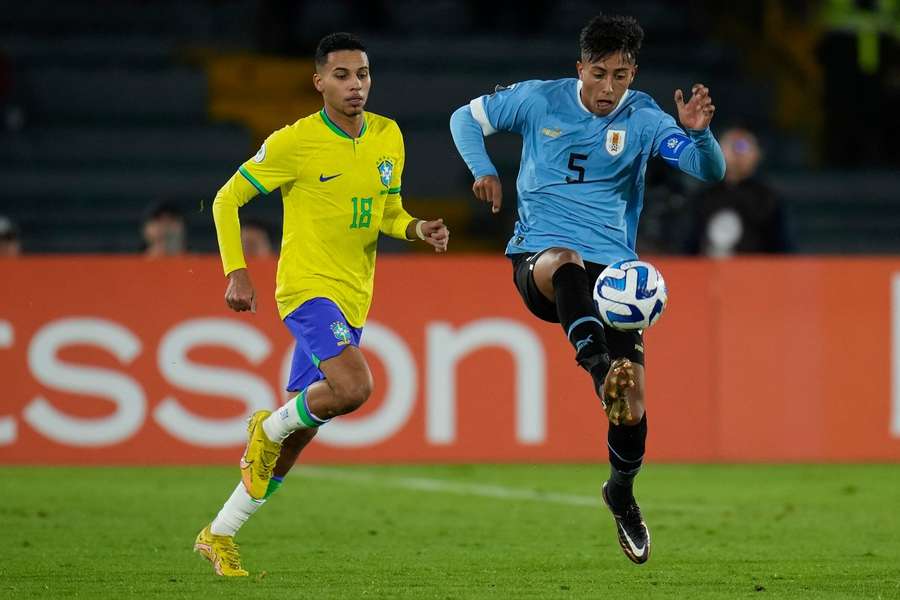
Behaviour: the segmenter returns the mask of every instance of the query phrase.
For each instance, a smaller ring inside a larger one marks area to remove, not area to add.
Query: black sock
[[[633,482],[641,467],[644,453],[647,433],[647,420],[645,414],[637,425],[631,426],[609,424],[608,439],[609,458],[611,467],[611,475],[607,489],[607,493],[612,504],[617,507],[628,506],[633,499]]]
[[[574,263],[567,263],[557,269],[552,278],[554,289],[557,312],[560,322],[570,341],[576,350],[576,359],[579,365],[590,373],[594,380],[596,390],[600,389],[609,367],[610,361],[603,326],[597,314],[593,301],[589,279],[584,268]]]

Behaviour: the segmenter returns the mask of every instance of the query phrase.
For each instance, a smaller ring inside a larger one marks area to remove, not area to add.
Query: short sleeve
[[[262,194],[266,194],[297,177],[299,149],[293,127],[287,126],[272,133],[264,142],[257,153],[239,168],[239,173],[246,179]]]
[[[473,99],[469,104],[472,115],[482,128],[483,135],[489,135],[499,131],[510,131],[522,134],[526,130],[526,126],[536,104],[540,97],[537,88],[539,81],[527,81],[505,86],[497,86],[494,93]]]

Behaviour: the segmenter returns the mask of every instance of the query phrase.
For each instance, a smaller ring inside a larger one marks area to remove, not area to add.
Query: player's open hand
[[[256,313],[256,304],[255,291],[246,268],[234,270],[228,274],[228,282],[225,295],[226,304],[233,310],[237,312],[250,311]]]
[[[687,129],[698,130],[704,130],[710,125],[715,109],[707,87],[702,84],[694,84],[691,91],[692,95],[689,101],[685,103],[681,88],[675,91],[675,99],[680,123]]]
[[[422,222],[421,229],[424,241],[435,248],[435,252],[440,253],[446,252],[448,247],[450,232],[444,223],[442,218],[435,220]]]
[[[491,211],[495,214],[499,213],[502,203],[502,187],[499,178],[494,175],[488,175],[477,178],[473,185],[473,193],[478,200],[491,204]]]

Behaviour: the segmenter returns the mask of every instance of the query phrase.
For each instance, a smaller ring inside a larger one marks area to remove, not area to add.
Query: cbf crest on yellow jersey
[[[359,137],[354,139],[332,122],[323,109],[273,133],[254,156],[240,167],[239,173],[263,195],[281,187],[284,207],[283,237],[277,273],[276,299],[281,317],[285,317],[304,302],[315,297],[329,298],[336,303],[352,326],[363,327],[371,303],[377,239],[380,232],[403,239],[412,217],[403,209],[401,201],[401,178],[405,156],[401,131],[393,120],[371,113],[365,113],[365,123]]]

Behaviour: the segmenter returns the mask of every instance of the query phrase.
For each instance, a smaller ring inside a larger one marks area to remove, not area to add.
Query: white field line
[[[394,476],[354,469],[307,466],[299,466],[291,471],[292,475],[315,479],[328,480],[343,483],[363,484],[387,488],[517,501],[525,501],[594,508],[603,507],[598,485],[598,492],[596,496],[550,492],[505,486],[495,484],[467,483],[437,478]],[[648,509],[656,513],[695,514],[720,514],[732,511],[733,507],[721,505],[700,503],[668,502],[663,499],[652,500],[648,498],[646,504]]]
[[[465,483],[441,479],[420,477],[397,477],[351,470],[304,466],[295,469],[291,472],[305,477],[343,482],[361,483],[391,488],[510,500],[520,500],[596,508],[602,506],[599,494],[595,497],[582,495],[548,492],[503,486],[494,484]]]

